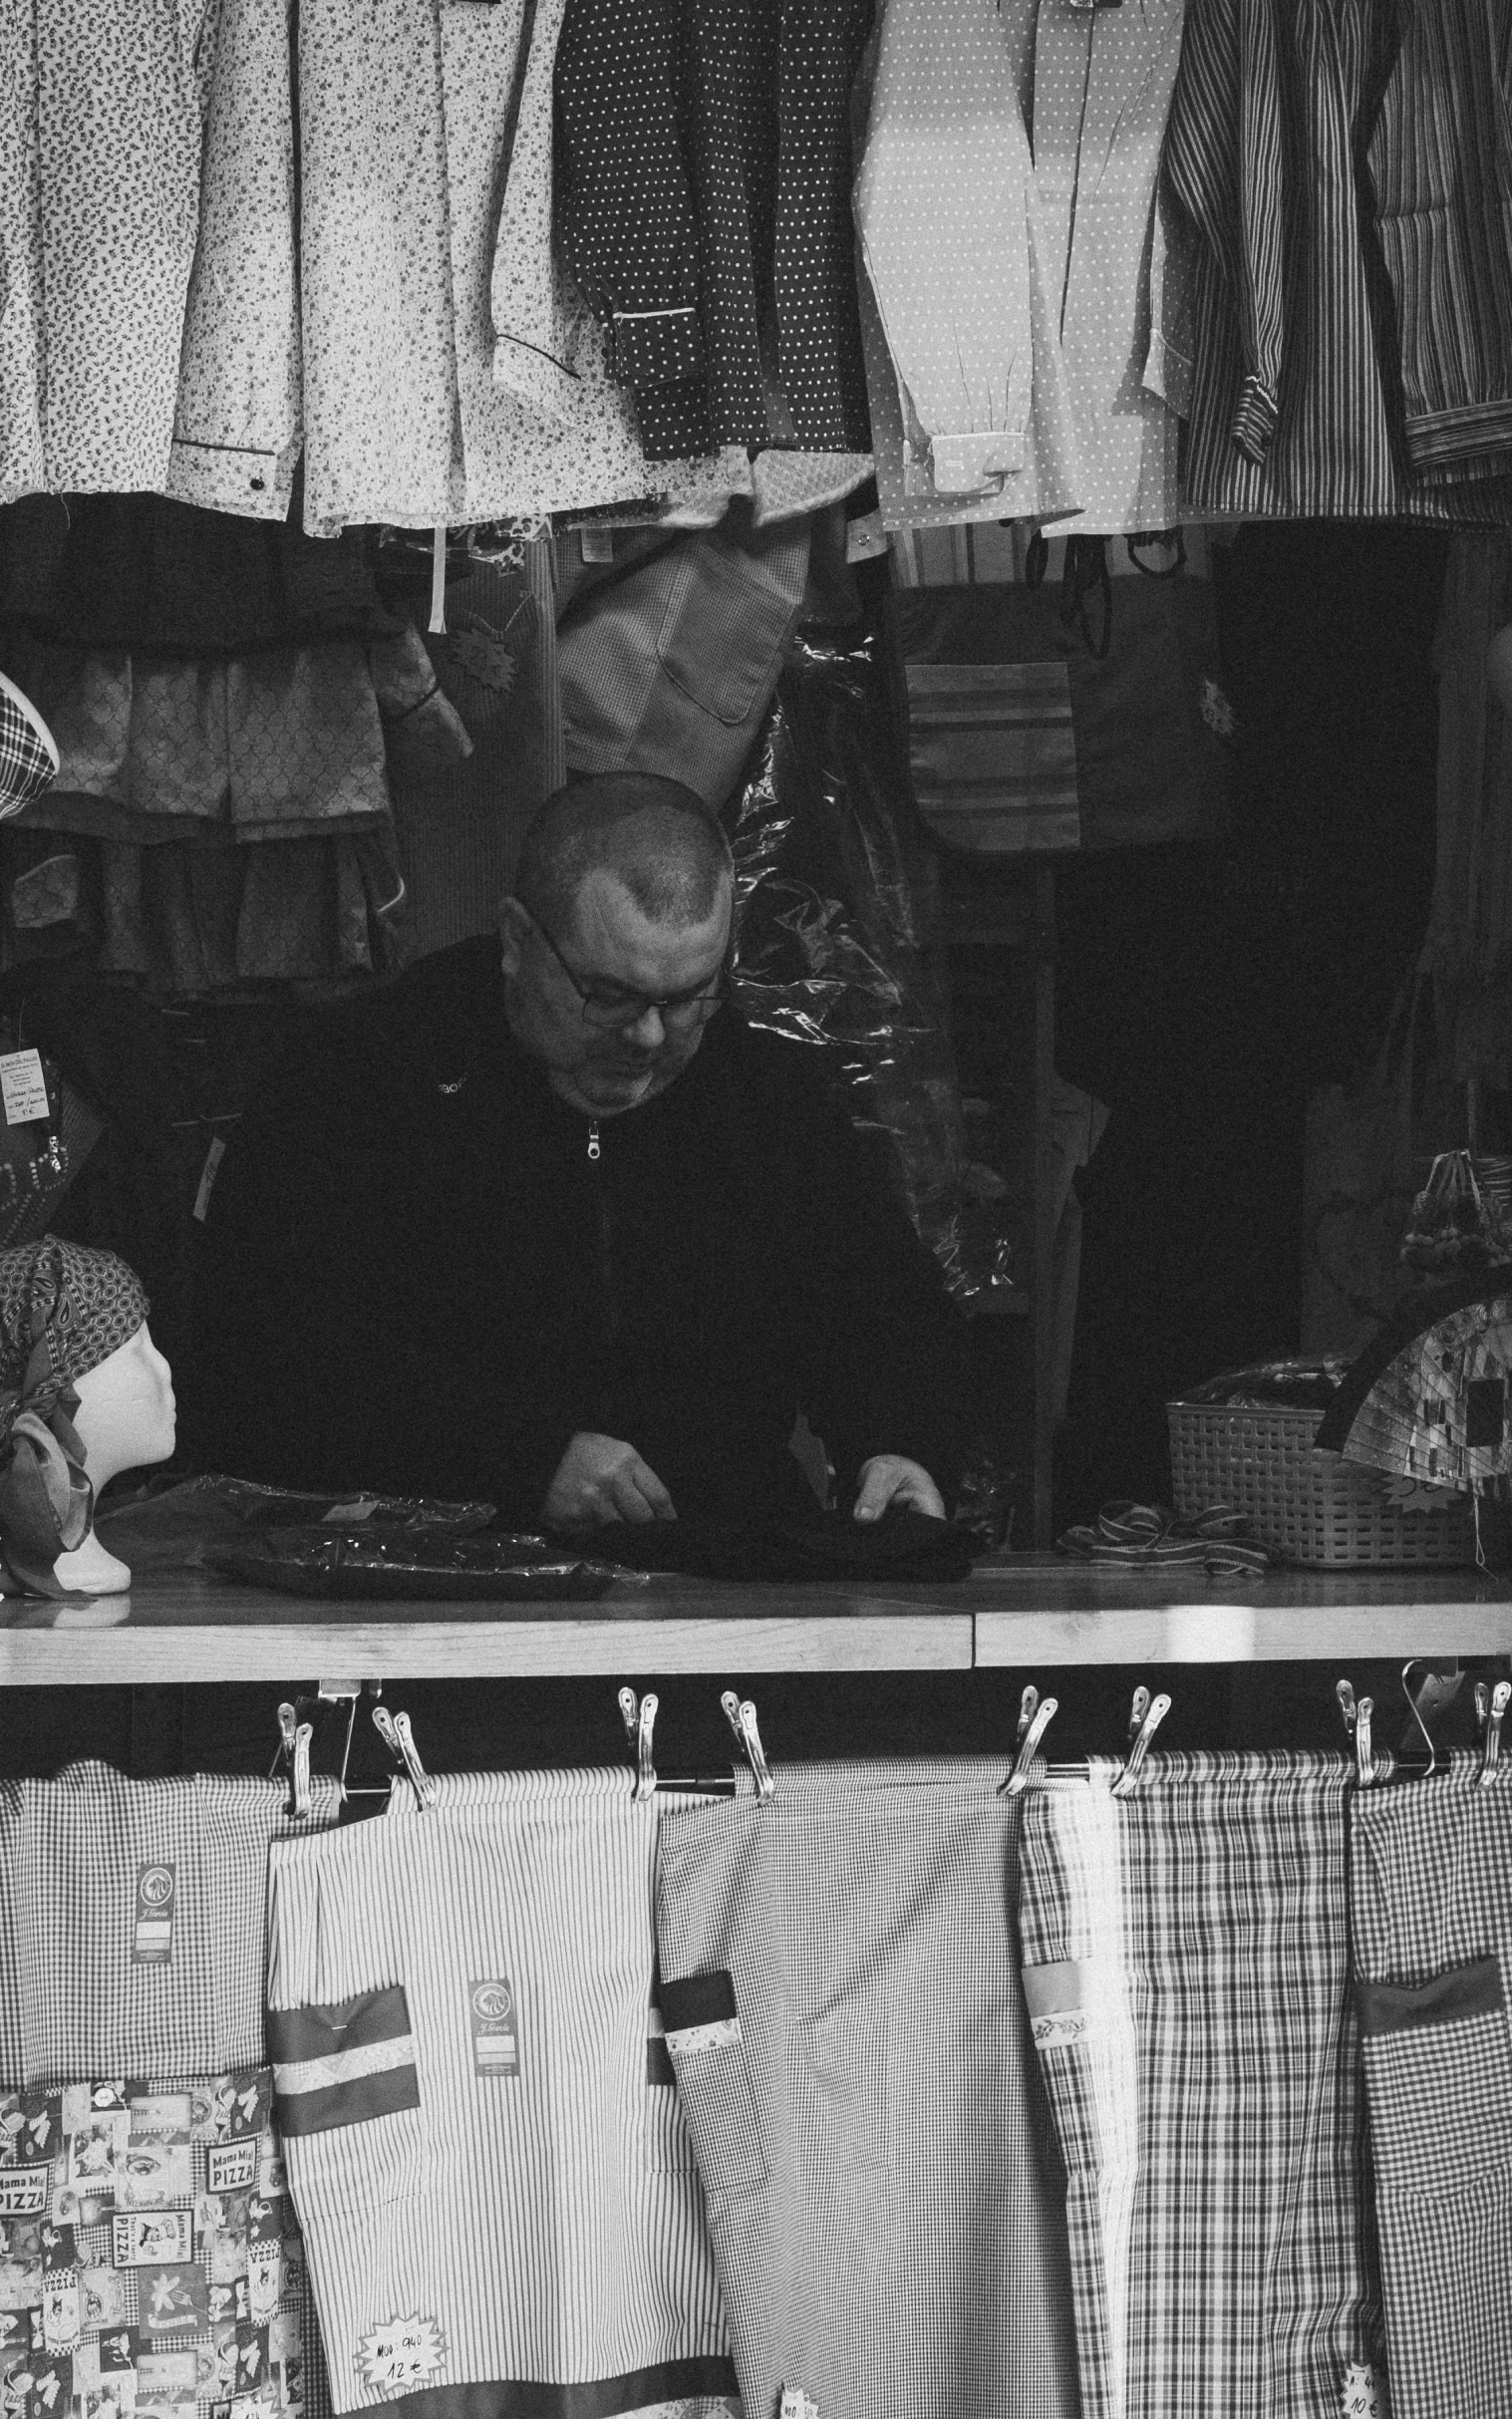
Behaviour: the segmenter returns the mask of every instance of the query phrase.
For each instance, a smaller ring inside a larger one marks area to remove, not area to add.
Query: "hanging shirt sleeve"
[[[868,132],[856,188],[855,209],[864,258],[896,372],[931,443],[935,492],[976,491],[1021,469],[1034,381],[1029,220],[1032,163],[1013,68],[992,0],[892,0],[883,24]]]
[[[587,302],[611,333],[614,376],[635,392],[647,454],[657,458],[709,450],[712,440],[699,310],[698,233],[678,122],[680,51],[678,12],[669,0],[569,0],[557,49],[555,95],[559,218],[566,268]]]

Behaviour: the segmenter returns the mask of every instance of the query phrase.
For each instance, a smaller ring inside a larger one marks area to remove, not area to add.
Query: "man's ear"
[[[516,980],[519,974],[523,948],[530,930],[530,921],[521,903],[511,895],[506,895],[499,904],[499,933],[502,970],[507,980]]]

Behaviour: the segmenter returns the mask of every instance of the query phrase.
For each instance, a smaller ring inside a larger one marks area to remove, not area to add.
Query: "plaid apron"
[[[1352,1809],[1351,1907],[1383,2273],[1394,2419],[1504,2419],[1512,2410],[1512,2054],[1507,2009],[1512,1964],[1512,1775],[1503,1763],[1492,1786],[1479,1786],[1480,1756],[1457,1753],[1444,1774],[1358,1794]]]
[[[665,1823],[657,1894],[661,2018],[706,2193],[745,2406],[755,2419],[865,2419],[885,2411],[936,2419],[1069,2419],[1076,2406],[1064,2236],[1056,2193],[1042,2181],[1036,2125],[1038,2083],[1027,2041],[1012,1923],[1020,1801],[998,1797],[1004,1765],[870,1762],[780,1767],[773,1796],[675,1813]]]
[[[1345,1760],[1322,1755],[1218,1754],[1153,1758],[1127,1797],[1112,1793],[1121,1767],[1094,1759],[1086,1780],[1052,1781],[1025,1797],[1021,1917],[1027,2004],[1063,2151],[1084,2419],[1332,2419],[1371,2409],[1382,2334],[1367,2208],[1357,2028],[1347,1969]]]

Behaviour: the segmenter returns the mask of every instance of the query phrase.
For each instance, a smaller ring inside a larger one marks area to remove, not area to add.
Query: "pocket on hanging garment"
[[[677,2087],[677,2076],[666,2041],[665,2022],[659,1998],[654,1995],[648,2008],[645,2069],[644,2140],[645,2165],[651,2173],[692,2173],[696,2171],[694,2147]]]
[[[718,535],[692,539],[678,548],[657,639],[658,660],[669,681],[691,703],[728,728],[737,729],[761,712],[774,684],[780,654],[801,599],[806,550],[772,548],[775,569]]]
[[[332,2005],[310,2005],[268,2013],[268,2029],[277,2113],[295,2199],[344,2195],[372,2210],[422,2197],[429,2184],[429,2149],[408,2000],[403,1985],[372,1988]]]
[[[1064,661],[1013,663],[938,663],[906,662],[909,769],[920,816],[938,842],[965,853],[998,857],[1075,848],[1080,838],[1076,753],[1068,670]]]
[[[712,2198],[741,2194],[766,2183],[769,2171],[753,2082],[750,2051],[744,2037],[732,1975],[725,1969],[661,1983],[661,2002],[666,2044],[706,2193]]]
[[[1492,1956],[1452,1968],[1419,1985],[1361,1984],[1358,1992],[1376,2184],[1382,2195],[1434,2196],[1461,2193],[1475,2178],[1512,2169],[1512,2047],[1500,1963]]]

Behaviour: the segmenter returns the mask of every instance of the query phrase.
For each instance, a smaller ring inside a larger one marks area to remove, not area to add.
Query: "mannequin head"
[[[175,1437],[175,1406],[169,1364],[154,1345],[145,1321],[127,1342],[77,1379],[78,1406],[72,1417],[74,1426],[85,1448],[87,1470],[97,1493],[121,1471],[165,1460],[173,1453]]]
[[[85,1450],[85,1467],[97,1493],[121,1471],[164,1460],[172,1454],[175,1438],[175,1406],[168,1363],[153,1344],[145,1322],[125,1344],[77,1379],[78,1404],[72,1422]],[[58,1584],[71,1593],[108,1596],[130,1588],[131,1569],[104,1548],[92,1528],[79,1547],[56,1557],[53,1568]]]

